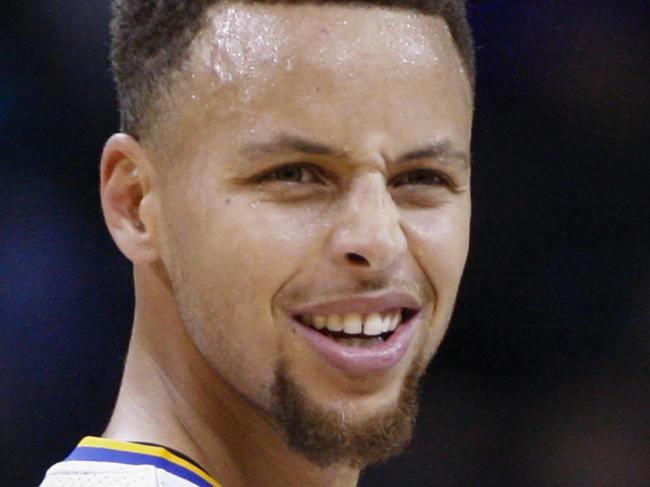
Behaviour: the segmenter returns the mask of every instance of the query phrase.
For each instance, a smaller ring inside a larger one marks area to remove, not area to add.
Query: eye
[[[290,164],[272,170],[263,175],[260,179],[260,181],[273,181],[297,183],[315,183],[320,181],[316,170],[308,165],[304,164]]]
[[[416,185],[448,185],[447,179],[435,171],[428,169],[415,169],[417,170],[408,171],[398,175],[392,180],[393,186]]]

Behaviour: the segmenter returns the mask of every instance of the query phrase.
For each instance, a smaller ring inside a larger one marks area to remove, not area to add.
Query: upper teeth
[[[317,315],[313,316],[307,315],[302,316],[304,322],[319,330],[326,329],[333,332],[343,332],[356,335],[361,334],[369,336],[377,336],[383,333],[394,331],[401,320],[401,311],[381,314],[375,313],[364,315],[357,313],[349,313],[342,315],[335,314],[329,315]]]

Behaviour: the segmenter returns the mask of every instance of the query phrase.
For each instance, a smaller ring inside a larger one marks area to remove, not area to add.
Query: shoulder
[[[118,463],[106,462],[78,461],[64,461],[54,465],[47,471],[41,487],[89,487],[94,486],[117,487],[158,487],[157,473],[155,467],[148,465],[127,465]]]
[[[218,483],[199,467],[169,451],[163,447],[138,444],[91,437],[83,439],[65,460],[54,465],[48,470],[40,487],[198,487],[219,487]]]

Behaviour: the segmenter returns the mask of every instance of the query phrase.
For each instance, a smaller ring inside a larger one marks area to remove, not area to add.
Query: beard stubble
[[[342,463],[354,468],[363,468],[368,465],[382,462],[399,454],[410,444],[419,408],[419,393],[421,380],[426,365],[420,360],[415,360],[402,385],[399,397],[394,405],[375,414],[367,419],[353,423],[346,420],[343,411],[321,408],[306,396],[305,389],[292,380],[284,364],[278,365],[272,390],[272,414],[286,435],[288,447],[300,453],[313,463],[321,467],[325,467],[338,463]]]

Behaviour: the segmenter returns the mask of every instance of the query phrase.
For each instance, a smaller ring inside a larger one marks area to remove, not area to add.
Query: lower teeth
[[[360,348],[369,347],[383,343],[384,339],[381,337],[372,337],[370,338],[335,338],[336,342],[342,345],[352,347],[362,347]]]

